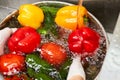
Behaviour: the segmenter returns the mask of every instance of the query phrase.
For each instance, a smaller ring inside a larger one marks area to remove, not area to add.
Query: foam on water
[[[98,32],[98,33],[100,36],[100,42],[99,40],[100,45],[99,48],[96,49],[94,53],[83,53],[85,54],[81,56],[84,56],[88,54],[96,54],[92,56],[89,56],[83,59],[82,61],[86,74],[89,79],[86,80],[93,80],[100,70],[101,66],[102,66],[106,51],[106,39],[104,34],[103,33],[102,29],[98,26],[95,24],[93,23],[95,22],[90,21],[88,26],[97,32]],[[54,42],[60,45],[65,48],[67,53],[69,54],[73,54],[73,52],[69,51],[67,40],[68,40],[68,37],[71,32],[70,30],[60,28],[61,27],[57,27],[59,28],[59,34],[60,34],[59,36],[61,37],[57,38],[54,38],[56,37],[50,34],[49,35],[49,40],[48,38],[47,40],[45,35],[41,35],[42,37],[42,42],[41,42],[42,44],[48,42]]]

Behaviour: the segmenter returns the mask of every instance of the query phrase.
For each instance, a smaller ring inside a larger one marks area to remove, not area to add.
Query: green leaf
[[[36,77],[37,73],[41,74],[45,74],[49,76],[50,76],[56,80],[61,80],[61,76],[58,71],[54,68],[47,62],[44,60],[40,58],[41,57],[36,54],[36,53],[33,53],[26,55],[26,61],[25,59],[27,66],[27,70],[28,74],[31,78],[33,75],[36,79],[35,75]]]
[[[88,17],[84,16],[84,23],[87,24],[89,20]]]
[[[43,10],[45,18],[44,19],[43,26],[39,29],[38,30],[39,33],[42,34],[47,35],[45,34],[50,34],[56,36],[56,37],[60,35],[58,35],[58,30],[56,25],[54,21],[56,14],[59,8],[51,7],[45,6],[41,6],[43,7],[39,7]]]
[[[29,76],[38,80],[53,80],[53,78],[48,75],[38,72],[35,72],[34,69],[30,68],[27,68],[27,72],[29,75]]]
[[[62,78],[62,80],[66,80],[68,73],[71,62],[72,64],[72,59],[70,58],[68,58],[60,68],[60,70],[59,71]]]
[[[47,6],[43,6],[41,7],[44,12],[49,12],[53,15],[51,16],[55,16],[57,12],[59,9],[60,8],[51,7]]]

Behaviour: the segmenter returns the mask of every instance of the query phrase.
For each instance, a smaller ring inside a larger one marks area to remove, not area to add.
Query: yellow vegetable
[[[78,7],[77,5],[73,5],[71,6],[66,6],[62,8],[59,10],[58,10],[55,20],[56,24],[64,28],[71,29],[71,30],[75,30],[76,29],[78,24],[77,23],[78,20],[79,22],[78,21],[79,25],[82,25],[77,27],[79,27],[79,28],[83,26],[84,26],[84,17],[87,13],[87,11],[85,7],[81,6],[80,6],[79,10],[80,8],[79,19],[77,20],[77,16],[78,12],[77,14],[78,9],[77,11]]]
[[[17,18],[21,25],[24,26],[28,26],[32,27],[36,29],[40,27],[42,22],[43,22],[44,18],[44,15],[42,9],[34,5],[30,4],[25,4],[20,6],[18,18]]]

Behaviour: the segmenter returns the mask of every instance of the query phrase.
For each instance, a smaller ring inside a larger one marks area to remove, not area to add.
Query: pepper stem
[[[77,28],[82,25],[79,25],[79,21],[80,17],[79,19],[80,15],[80,7],[82,6],[83,2],[83,0],[79,0],[78,4],[77,15]]]
[[[82,6],[83,2],[83,0],[79,0],[79,4],[77,5]]]

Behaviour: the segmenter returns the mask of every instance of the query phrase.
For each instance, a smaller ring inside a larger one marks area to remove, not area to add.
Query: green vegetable
[[[58,71],[54,68],[48,63],[39,57],[40,56],[34,53],[32,54],[30,54],[26,55],[26,60],[27,68],[27,72],[30,77],[34,77],[36,79],[40,80],[43,78],[49,78],[50,80],[54,80],[52,79],[57,80],[62,80],[61,77],[61,76]],[[49,79],[42,79],[44,80],[48,80]]]
[[[46,6],[43,6],[41,7],[44,12],[50,12],[52,16],[55,16],[59,8],[52,7],[48,6],[50,7]]]
[[[84,23],[87,24],[89,20],[88,17],[84,16]]]
[[[27,72],[31,78],[32,77],[33,77],[38,80],[52,80],[54,79],[50,77],[50,76],[39,72],[35,72],[34,69],[30,68],[27,68]]]
[[[59,71],[62,78],[62,80],[66,80],[68,73],[71,62],[72,64],[72,59],[70,58],[68,58],[62,66],[61,66]]]
[[[41,8],[43,11],[45,16],[42,28],[38,29],[38,31],[39,33],[47,35],[47,34],[51,33],[53,35],[58,36],[58,30],[56,25],[54,21],[54,19],[59,8],[51,7],[46,6],[42,6]]]

